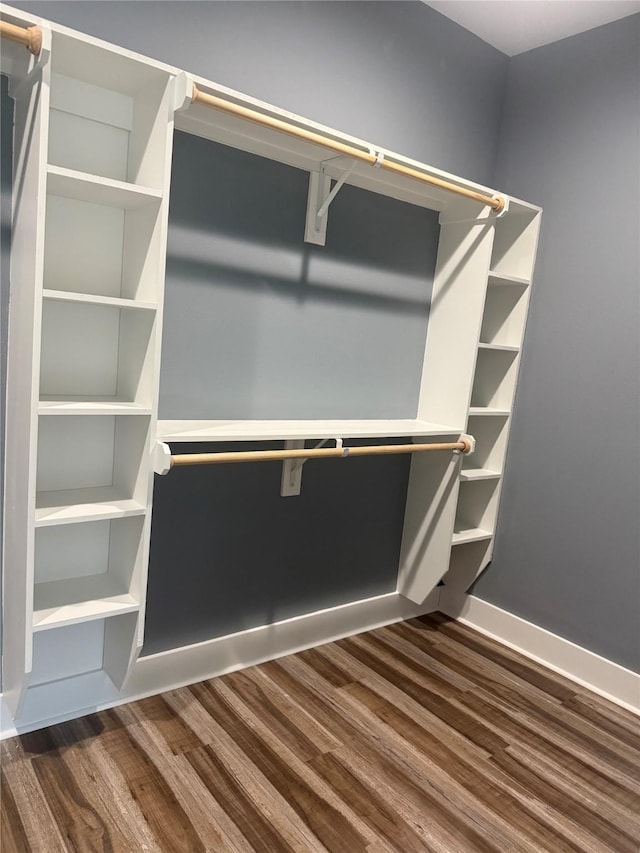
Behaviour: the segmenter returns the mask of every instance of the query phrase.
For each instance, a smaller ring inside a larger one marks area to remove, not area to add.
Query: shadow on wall
[[[415,417],[439,231],[436,213],[348,186],[343,187],[330,209],[327,245],[319,248],[303,242],[309,173],[179,132],[175,139],[170,217],[160,405],[160,418],[320,418]]]

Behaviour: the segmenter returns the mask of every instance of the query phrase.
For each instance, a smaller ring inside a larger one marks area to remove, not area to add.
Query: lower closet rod
[[[180,466],[246,462],[281,461],[289,459],[333,458],[344,458],[352,456],[364,456],[402,454],[431,451],[452,451],[457,450],[468,454],[472,448],[472,443],[467,438],[457,442],[422,444],[384,445],[307,449],[296,449],[280,450],[182,454],[171,455],[171,467]]]
[[[42,31],[37,27],[24,28],[5,21],[0,21],[0,37],[22,44],[33,54],[37,56],[40,52],[42,47]]]

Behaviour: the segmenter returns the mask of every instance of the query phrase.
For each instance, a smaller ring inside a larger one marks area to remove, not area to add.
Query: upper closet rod
[[[194,83],[193,89],[192,102],[216,108],[332,150],[347,156],[395,173],[400,174],[460,195],[489,206],[498,213],[504,209],[506,200],[502,197],[491,197],[401,164],[387,160],[382,156],[373,152],[367,152],[319,133],[305,129],[268,115],[256,111],[216,96],[200,91]]]
[[[0,21],[0,37],[22,44],[33,54],[37,56],[40,53],[42,45],[42,31],[37,27],[24,28],[4,21]]]
[[[431,451],[452,451],[457,450],[467,453],[471,452],[473,445],[469,439],[464,438],[457,442],[424,444],[384,445],[326,448],[228,452],[184,454],[171,455],[171,467],[181,466],[244,462],[281,461],[291,459],[332,458],[344,458],[352,456],[360,456],[402,454]]]

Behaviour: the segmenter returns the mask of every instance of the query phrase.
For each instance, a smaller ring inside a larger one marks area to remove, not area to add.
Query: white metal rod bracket
[[[310,173],[305,230],[305,242],[324,246],[326,242],[326,234],[328,219],[327,213],[330,205],[356,166],[358,161],[353,159],[331,189],[331,178],[327,173],[326,162],[321,162],[319,171]],[[344,158],[331,158],[335,160]]]
[[[301,491],[302,471],[307,458],[289,459],[283,461],[281,485],[281,496],[283,497],[299,495]],[[285,441],[285,450],[304,448],[304,440],[289,440]],[[323,439],[312,449],[319,449],[326,445],[331,439]],[[335,438],[336,448],[343,448],[343,440],[340,438]],[[344,448],[344,456],[348,455],[348,448]]]

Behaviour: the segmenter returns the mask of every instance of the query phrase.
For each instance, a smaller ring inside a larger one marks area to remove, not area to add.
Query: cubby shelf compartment
[[[526,317],[529,292],[527,286],[515,285],[508,287],[488,287],[486,297],[480,335],[480,343],[488,346],[518,349],[521,345]]]
[[[54,32],[53,36],[49,139],[49,162],[61,167],[81,170],[117,180],[157,187],[163,186],[163,163],[153,138],[161,136],[164,128],[157,118],[167,111],[168,74],[96,45],[87,45],[72,36]]]
[[[421,437],[459,434],[462,430],[452,427],[416,419],[382,419],[378,420],[277,420],[191,421],[159,420],[157,424],[157,440],[168,442],[288,440],[293,439],[368,438],[412,436]]]
[[[507,411],[511,407],[517,375],[517,351],[507,350],[479,349],[478,354],[471,398],[471,406],[503,409]]]
[[[140,513],[147,506],[149,485],[148,458],[150,418],[124,415],[86,416],[79,415],[72,417],[43,417],[39,419],[36,491],[36,525],[64,523],[102,517],[115,517]]]
[[[529,281],[532,275],[538,236],[540,210],[531,206],[512,199],[510,203],[509,215],[496,221],[490,268],[493,275],[497,275],[517,281]]]
[[[460,484],[453,539],[454,544],[476,540],[492,536],[496,518],[499,478],[477,478],[469,480],[463,480]]]
[[[452,545],[455,546],[478,541],[491,539],[493,536],[492,532],[478,528],[471,528],[459,527],[455,526],[452,538]]]
[[[144,516],[92,521],[81,524],[51,526],[38,528],[35,535],[34,586],[34,605],[33,628],[39,630],[135,611],[139,608],[142,591]]]
[[[136,611],[141,604],[131,595],[120,591],[117,580],[104,575],[97,575],[36,584],[34,595],[33,629],[39,631]]]
[[[61,175],[49,175],[45,221],[44,288],[47,301],[51,301],[51,293],[82,294],[73,301],[91,302],[121,308],[139,307],[143,309],[155,307],[159,297],[158,282],[163,276],[164,259],[160,257],[162,246],[162,203],[156,190],[144,191],[118,182],[92,181],[90,177],[72,173]],[[100,303],[99,297],[122,301]],[[57,301],[64,298],[56,294]]]
[[[474,453],[463,457],[462,466],[462,476],[468,479],[479,478],[478,471],[502,472],[505,458],[508,430],[508,417],[504,415],[499,417],[469,416],[467,430],[474,437],[476,442]]]
[[[65,302],[81,303],[95,305],[102,305],[114,308],[136,310],[144,310],[153,311],[157,310],[157,304],[152,302],[147,302],[140,300],[126,299],[115,297],[102,296],[90,293],[85,293],[44,289],[43,294],[43,299]]]
[[[43,303],[40,372],[40,399],[45,400],[89,400],[119,403],[134,403],[150,410],[153,393],[153,349],[155,312],[143,311],[131,311],[109,305],[68,301],[47,300]]]

